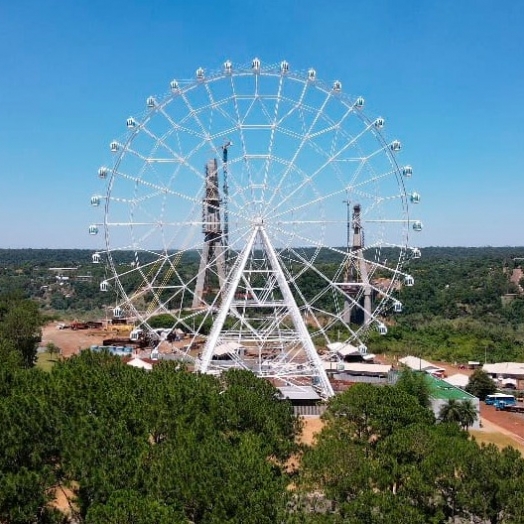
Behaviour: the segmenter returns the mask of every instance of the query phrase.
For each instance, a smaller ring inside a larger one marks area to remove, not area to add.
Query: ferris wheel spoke
[[[265,189],[268,185],[269,172],[273,150],[276,129],[276,125],[281,97],[282,90],[283,86],[284,76],[282,75],[279,80],[276,100],[275,104],[274,113],[271,118],[268,114],[268,119],[271,119],[272,123],[269,142],[268,149],[268,158],[266,161],[263,179],[264,189],[262,197],[265,201],[265,195],[267,190]]]
[[[307,178],[303,180],[302,184],[297,185],[293,192],[289,193],[286,197],[280,201],[279,205],[274,209],[278,210],[279,207],[283,206],[291,199],[295,196],[295,194],[303,189],[304,185],[309,184],[316,178],[329,166],[345,151],[354,145],[360,136],[365,133],[369,129],[365,129],[360,135],[358,135],[351,140],[345,143],[343,147],[339,148],[337,152],[332,155],[318,168]],[[362,159],[359,158],[360,159],[353,159],[361,163]],[[367,157],[365,161],[369,160]]]
[[[145,187],[153,190],[156,192],[150,197],[159,196],[169,196],[179,198],[189,202],[200,203],[200,201],[195,195],[185,194],[179,191],[175,191],[171,187],[165,186],[159,186],[159,185],[142,178],[136,178],[119,171],[115,171],[115,175],[134,183],[135,185]],[[128,200],[136,202],[141,201],[143,202],[149,198],[145,196],[138,199],[135,196],[135,199]],[[120,201],[120,197],[112,197],[111,195],[110,200],[116,201]]]
[[[199,171],[182,156],[177,153],[170,147],[165,143],[163,139],[159,137],[152,132],[145,126],[143,129],[145,133],[153,139],[156,143],[156,145],[160,146],[171,154],[174,160],[168,159],[163,159],[159,160],[155,159],[148,159],[148,163],[151,164],[158,161],[161,162],[169,162],[171,161],[183,166],[190,170],[196,176],[204,181],[204,175]],[[190,152],[193,153],[194,151]]]
[[[308,211],[310,212],[313,210],[318,211],[318,206],[325,203],[332,203],[338,197],[342,198],[346,195],[347,191],[346,189],[338,189],[338,190],[322,195],[317,196],[301,204],[281,210],[272,210],[272,215],[275,220],[282,220],[282,217],[292,214]]]
[[[241,124],[241,120],[239,108],[237,95],[232,75],[230,78],[230,83],[234,101],[234,109],[236,117],[238,130],[241,144],[241,148],[242,158],[246,159],[248,152],[246,145],[246,141],[243,128]],[[251,179],[250,165],[248,162],[247,167],[247,172],[250,179]]]
[[[304,98],[306,93],[309,86],[308,82],[304,82],[298,100],[294,100],[283,97],[284,100],[290,103],[291,107],[288,112],[284,114],[276,124],[279,128],[285,120],[290,118],[297,109],[298,108],[302,107]]]
[[[294,165],[302,150],[309,139],[309,135],[314,128],[317,122],[321,116],[327,104],[331,97],[331,93],[327,93],[327,95],[321,105],[317,110],[315,115],[306,133],[302,136],[300,141],[290,161],[290,166],[291,166]],[[271,206],[276,193],[281,190],[282,184],[286,181],[292,167],[289,167],[283,174],[280,181],[277,184],[275,190],[272,195],[268,198],[268,202],[270,206]]]

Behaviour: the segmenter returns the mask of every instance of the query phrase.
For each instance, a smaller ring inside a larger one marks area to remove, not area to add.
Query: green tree
[[[294,415],[291,403],[280,399],[279,392],[269,381],[261,380],[249,371],[232,369],[222,375],[222,390],[219,409],[220,417],[218,423],[233,439],[238,434],[251,432],[262,437],[267,449],[267,456],[272,455],[283,461],[287,460],[293,452],[297,451],[296,438],[301,429],[301,420]]]
[[[344,523],[349,524],[388,524],[392,523],[413,524],[422,524],[428,522],[427,517],[421,509],[413,506],[411,499],[388,492],[375,493],[368,491],[354,500],[350,503],[343,505],[341,511],[344,516]]]
[[[419,372],[406,369],[401,374],[396,384],[397,388],[417,398],[419,403],[422,407],[429,408],[431,404],[430,399],[430,387],[425,372]]]
[[[434,419],[432,412],[419,404],[417,398],[407,393],[403,389],[390,386],[386,386],[379,388],[370,384],[361,383],[353,386],[343,393],[332,398],[324,415],[325,419],[338,431],[358,441],[372,445],[376,441],[392,433],[397,429],[417,423],[424,423],[431,424]]]
[[[461,425],[462,421],[461,403],[455,399],[450,399],[444,404],[443,404],[439,411],[439,415],[438,417],[441,422],[447,422],[456,423]]]
[[[48,342],[46,345],[46,349],[47,351],[51,356],[58,355],[61,353],[61,349],[55,344],[52,342]]]
[[[59,471],[56,460],[59,455],[57,434],[60,430],[60,415],[50,401],[52,393],[46,374],[37,369],[13,368],[9,370],[2,368],[2,379],[5,381],[0,383],[0,440],[1,444],[0,449],[0,522],[13,523],[43,522],[50,521],[53,511],[46,509],[50,498],[50,490],[57,482]]]
[[[186,524],[189,522],[185,517],[183,511],[179,508],[165,504],[156,499],[133,490],[129,489],[124,489],[111,494],[108,501],[104,504],[96,503],[89,507],[85,520],[85,524],[123,524],[127,523],[140,524]]]
[[[41,328],[43,320],[36,303],[30,300],[22,298],[19,294],[11,294],[0,297],[0,339],[12,344],[13,348],[20,353],[23,365],[28,368],[35,364],[37,346],[41,339]]]
[[[471,400],[463,400],[460,404],[461,424],[462,428],[466,430],[475,423],[478,417],[478,413],[476,408]]]
[[[456,423],[463,429],[467,430],[472,425],[473,425],[478,416],[476,408],[471,400],[467,400],[459,401],[455,399],[450,399],[440,408],[439,415],[439,419],[441,422]]]
[[[470,377],[467,385],[465,389],[467,392],[475,396],[481,400],[485,400],[486,396],[492,394],[496,392],[497,388],[494,382],[491,378],[486,372],[481,369],[476,369]]]

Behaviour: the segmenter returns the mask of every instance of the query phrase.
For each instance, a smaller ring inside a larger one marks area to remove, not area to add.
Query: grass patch
[[[500,449],[510,446],[518,450],[522,454],[524,455],[524,445],[507,435],[501,433],[481,431],[477,430],[469,430],[470,433],[480,445],[482,443],[489,444],[491,443],[496,445]]]
[[[58,355],[52,355],[46,351],[42,353],[38,353],[37,356],[36,367],[37,367],[44,371],[49,372],[55,364],[59,359]]]

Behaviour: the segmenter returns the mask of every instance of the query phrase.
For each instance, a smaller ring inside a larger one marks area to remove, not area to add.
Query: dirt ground
[[[59,329],[58,326],[62,323],[56,322],[45,325],[42,331],[42,339],[41,346],[46,346],[50,341],[62,350],[61,355],[66,358],[77,353],[82,349],[88,348],[93,345],[101,345],[104,339],[115,335],[116,333],[103,329],[95,329],[73,330],[69,328],[65,329]]]
[[[481,419],[484,426],[489,427],[495,426],[498,431],[509,436],[518,443],[524,446],[524,415],[503,411],[497,411],[495,407],[486,405],[481,401],[480,411],[481,413]]]
[[[315,435],[321,431],[323,426],[322,420],[317,416],[306,416],[302,417],[304,425],[301,437],[300,442],[311,446],[314,442]]]

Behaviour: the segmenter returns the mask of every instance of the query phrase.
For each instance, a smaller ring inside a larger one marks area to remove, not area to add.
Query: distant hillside
[[[523,283],[518,276],[524,267],[524,247],[430,247],[422,249],[422,257],[410,261],[406,269],[414,278],[415,286],[401,288],[397,296],[404,306],[402,314],[392,314],[385,319],[390,330],[387,337],[372,334],[369,346],[373,352],[414,353],[430,357],[461,361],[470,359],[507,360],[516,359],[524,361],[524,308]],[[44,311],[65,316],[84,316],[114,303],[114,296],[110,293],[100,293],[99,282],[108,276],[105,264],[92,264],[92,250],[74,249],[0,249],[0,294],[16,290],[38,301]],[[319,250],[315,264],[326,274],[330,274],[340,262],[340,256],[328,250]],[[197,251],[185,254],[182,264],[188,272],[196,269],[198,255]],[[132,263],[135,257],[132,252],[114,253],[116,264]],[[306,287],[315,290],[314,275],[307,275]],[[387,249],[382,251],[381,256],[390,256]],[[140,261],[147,260],[145,253]]]

